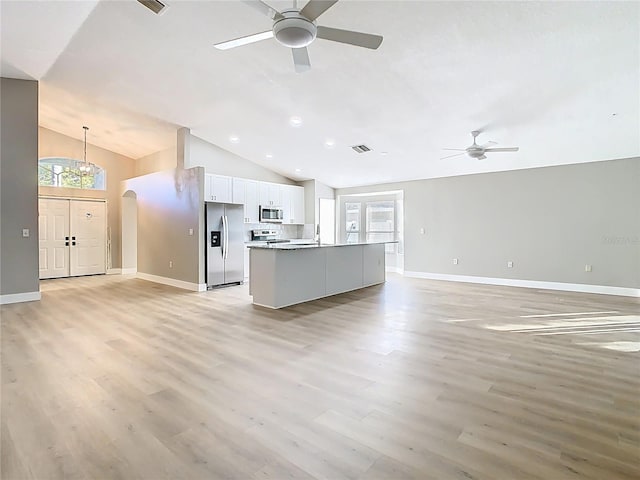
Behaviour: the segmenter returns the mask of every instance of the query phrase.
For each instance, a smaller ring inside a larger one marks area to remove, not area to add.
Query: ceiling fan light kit
[[[301,15],[296,11],[284,11],[282,14],[284,18],[276,21],[273,26],[273,33],[277,41],[286,47],[295,48],[302,48],[311,44],[316,37],[317,33],[317,28],[315,24]]]
[[[339,0],[309,0],[302,10],[298,9],[294,0],[292,8],[279,12],[261,0],[245,0],[244,3],[267,16],[273,20],[272,30],[218,43],[213,46],[220,50],[226,50],[274,37],[282,45],[292,49],[295,72],[300,73],[310,69],[310,64],[307,48],[316,38],[372,49],[376,49],[382,44],[383,36],[319,26],[316,25],[315,20]]]

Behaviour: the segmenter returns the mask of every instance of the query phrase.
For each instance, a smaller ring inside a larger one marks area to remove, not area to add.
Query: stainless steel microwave
[[[259,221],[262,223],[283,223],[283,210],[281,207],[271,206],[260,206],[259,215]]]

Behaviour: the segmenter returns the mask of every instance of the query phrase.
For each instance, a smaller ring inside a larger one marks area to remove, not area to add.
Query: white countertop
[[[266,242],[262,242],[262,244],[248,244],[247,247],[252,248],[279,250],[292,250],[316,248],[343,247],[365,245],[370,245],[392,243],[397,243],[397,241],[378,241],[374,242],[345,243],[333,244],[322,244],[314,243],[310,244],[282,243],[278,243],[266,244]]]
[[[278,244],[286,244],[290,245],[299,244],[314,243],[314,239],[281,239],[284,240],[288,240],[285,242],[281,242]],[[254,240],[250,241],[245,241],[244,243],[247,247],[254,246],[265,246],[269,243],[264,240]]]

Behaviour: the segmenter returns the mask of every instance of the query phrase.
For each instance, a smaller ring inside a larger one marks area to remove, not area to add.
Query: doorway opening
[[[338,197],[338,210],[337,230],[339,243],[382,242],[396,242],[386,244],[385,251],[386,270],[404,273],[404,207],[403,191],[390,191],[388,192],[376,192],[348,195],[342,195]]]

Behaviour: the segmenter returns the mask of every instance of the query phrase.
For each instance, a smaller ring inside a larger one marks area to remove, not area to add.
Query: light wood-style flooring
[[[576,479],[640,479],[640,302],[632,298],[429,281],[390,275],[386,284],[273,312],[251,305],[247,285],[195,294],[121,275],[44,281],[42,301],[2,306],[1,479],[291,479]]]

